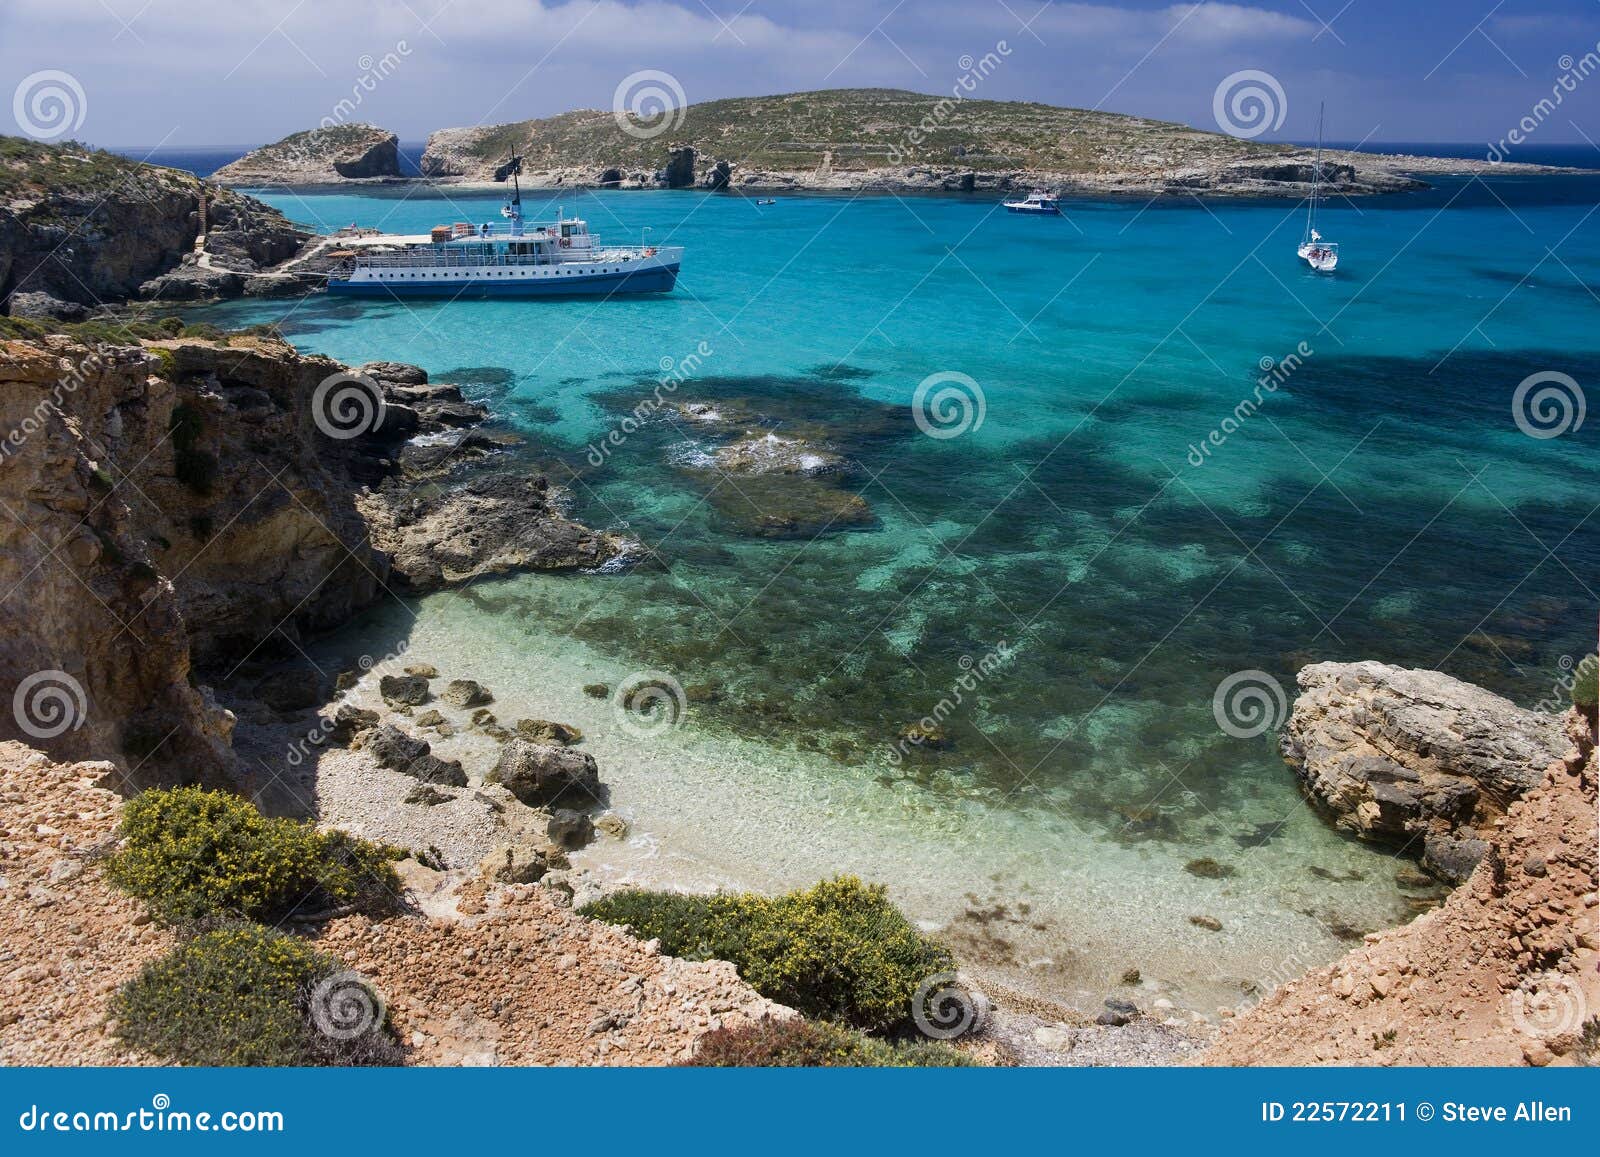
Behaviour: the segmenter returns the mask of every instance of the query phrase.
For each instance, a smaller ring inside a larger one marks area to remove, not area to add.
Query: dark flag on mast
[[[520,175],[522,159],[519,155],[513,155],[508,161],[500,166],[494,171],[493,178],[496,182],[503,182],[513,175]]]

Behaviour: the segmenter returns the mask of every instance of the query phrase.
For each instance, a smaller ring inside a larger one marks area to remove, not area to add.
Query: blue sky
[[[1252,0],[1248,3],[1046,2],[1035,0],[221,0],[5,0],[0,12],[0,131],[17,132],[17,99],[40,72],[66,73],[77,136],[105,146],[257,144],[332,118],[370,120],[417,141],[434,128],[506,121],[582,107],[611,108],[623,78],[645,69],[668,73],[689,101],[826,87],[887,86],[946,93],[963,73],[962,60],[1008,49],[975,96],[1105,108],[1216,128],[1212,100],[1222,79],[1245,69],[1268,73],[1284,91],[1283,122],[1262,139],[1305,139],[1314,133],[1318,99],[1329,102],[1329,138],[1490,142],[1503,138],[1585,53],[1600,58],[1600,0]],[[1538,128],[1538,144],[1600,142],[1599,71],[1576,84]]]

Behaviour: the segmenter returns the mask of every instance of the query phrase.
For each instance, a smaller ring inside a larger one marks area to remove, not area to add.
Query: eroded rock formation
[[[472,481],[499,449],[450,458],[450,451],[478,433],[458,424],[483,415],[449,386],[430,387],[417,367],[375,366],[398,380],[384,385],[367,376],[350,387],[383,414],[357,431],[341,430],[328,410],[337,396],[326,387],[350,377],[338,362],[299,354],[275,338],[237,336],[220,342],[184,339],[91,349],[59,335],[36,342],[0,342],[0,620],[0,686],[9,698],[36,675],[49,674],[27,688],[68,715],[33,718],[0,711],[0,738],[19,737],[62,757],[115,759],[135,784],[228,780],[232,718],[204,687],[275,651],[290,651],[398,587],[427,588],[492,571],[605,562],[619,549],[612,541],[554,513],[550,488],[518,475],[515,461],[495,461],[488,485]],[[441,443],[425,477],[451,482],[421,499],[399,461],[406,439],[420,432]],[[288,708],[329,689],[290,684],[279,697]]]
[[[1299,672],[1300,695],[1280,739],[1281,749],[1310,797],[1337,825],[1366,839],[1392,844],[1420,857],[1425,867],[1451,882],[1466,878],[1487,849],[1490,825],[1541,778],[1543,771],[1566,747],[1560,718],[1522,709],[1502,697],[1435,671],[1410,670],[1374,662],[1312,664]]]
[[[1206,1062],[1229,1065],[1488,1065],[1596,1063],[1595,1041],[1600,1005],[1600,903],[1596,897],[1596,835],[1597,777],[1595,719],[1573,711],[1566,717],[1564,751],[1548,766],[1527,769],[1533,784],[1521,798],[1509,803],[1501,823],[1485,835],[1488,851],[1467,880],[1438,908],[1402,927],[1367,936],[1366,943],[1337,962],[1284,985],[1229,1025]]]

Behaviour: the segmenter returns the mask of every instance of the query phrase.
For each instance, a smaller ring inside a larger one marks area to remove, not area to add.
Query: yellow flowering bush
[[[773,898],[747,893],[692,896],[637,890],[615,893],[583,908],[584,914],[606,922],[629,925],[640,938],[660,938],[663,953],[694,959],[725,959],[734,963],[745,980],[760,993],[810,1016],[872,1032],[887,1032],[909,1023],[918,986],[932,975],[954,969],[947,949],[922,935],[888,899],[887,888],[845,876]]]
[[[735,1028],[723,1027],[703,1036],[694,1057],[680,1064],[689,1067],[962,1067],[976,1064],[968,1056],[948,1046],[929,1042],[891,1042],[878,1040],[837,1025],[796,1017],[781,1021],[762,1021]]]
[[[106,863],[110,881],[147,902],[155,914],[170,922],[218,917],[237,917],[275,923],[292,914],[350,907],[376,915],[396,906],[401,889],[391,863],[396,851],[338,832],[320,832],[309,822],[263,816],[249,801],[229,793],[192,788],[144,791],[125,806],[119,832],[124,844]]]
[[[165,957],[152,962],[120,989],[111,1004],[117,1035],[129,1044],[170,1062],[211,1066],[251,1065],[398,1064],[402,1055],[385,1022],[380,999],[368,989],[365,1021],[334,1020],[327,1006],[350,986],[339,962],[299,939],[251,923],[223,926],[184,940]]]

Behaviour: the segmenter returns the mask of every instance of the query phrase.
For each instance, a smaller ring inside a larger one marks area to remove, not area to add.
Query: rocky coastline
[[[0,314],[14,318],[77,321],[105,315],[110,308],[136,302],[160,303],[246,296],[279,296],[305,293],[323,284],[325,240],[291,223],[283,214],[254,198],[181,171],[144,164],[74,144],[50,145],[0,136]]]
[[[560,720],[499,714],[495,688],[396,646],[329,671],[307,657],[312,641],[376,606],[520,571],[592,570],[630,560],[635,544],[570,520],[563,493],[469,391],[400,362],[351,367],[299,352],[271,333],[92,343],[59,324],[55,333],[0,342],[0,586],[8,591],[0,667],[14,686],[48,675],[58,715],[0,714],[0,813],[9,943],[23,946],[7,978],[0,1060],[23,1063],[147,1063],[113,1043],[97,1001],[172,940],[101,879],[97,858],[113,841],[121,795],[194,782],[244,794],[267,814],[301,817],[398,848],[409,911],[386,921],[341,913],[320,931],[322,942],[385,985],[411,1058],[422,1063],[658,1063],[687,1057],[717,1028],[789,1015],[719,962],[687,963],[571,911],[599,890],[568,853],[628,834],[579,730]],[[1403,928],[1371,935],[1346,959],[1284,985],[1232,1022],[1217,1045],[1160,1000],[1141,1006],[1136,972],[1093,1020],[1007,992],[977,1049],[998,1063],[1439,1063],[1480,1056],[1490,1063],[1568,1063],[1583,1047],[1581,1032],[1515,1034],[1506,1025],[1576,987],[1587,1007],[1600,1007],[1594,984],[1594,715],[1540,716],[1444,675],[1363,663],[1308,665],[1281,748],[1314,805],[1353,835],[1390,844],[1457,888],[1441,905]],[[111,204],[173,226],[137,252],[108,237],[84,247],[73,268],[112,297],[286,277],[281,266],[228,270],[200,259],[308,261],[318,245],[250,200],[212,194],[155,171],[148,201]],[[774,434],[749,415],[689,401],[679,415],[717,434],[716,468],[800,494],[806,507],[748,533],[783,537],[822,511],[848,525],[872,520],[839,483],[853,467],[820,439]],[[37,317],[90,310],[38,258],[48,197],[0,223],[25,222],[0,277]],[[528,966],[559,979],[504,995],[502,978]]]

